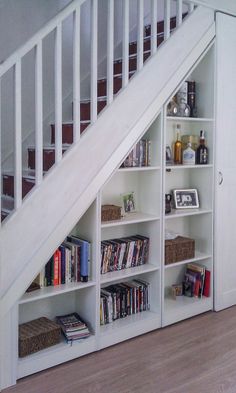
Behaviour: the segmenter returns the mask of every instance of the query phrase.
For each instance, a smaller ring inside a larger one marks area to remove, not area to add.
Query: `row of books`
[[[67,342],[72,344],[73,341],[76,341],[84,339],[90,336],[90,333],[88,328],[86,324],[77,313],[73,313],[65,315],[59,316],[56,317],[56,321],[60,326],[63,333]]]
[[[121,167],[135,167],[150,166],[151,164],[151,141],[147,139],[142,139],[137,143],[133,149],[126,158],[122,164]]]
[[[76,236],[68,236],[64,242],[61,245],[54,253],[46,265],[39,274],[38,283],[40,287],[49,286],[56,286],[61,284],[65,284],[73,282],[87,282],[90,275],[90,263],[91,245],[89,241],[80,238]]]
[[[133,267],[145,264],[148,260],[149,246],[149,238],[145,236],[139,235],[132,236],[116,239],[107,240],[101,242],[101,274],[119,270]]]
[[[101,289],[100,308],[100,324],[103,325],[110,323],[118,319],[150,309],[150,284],[143,280],[138,279],[127,282],[109,286]]]
[[[183,295],[190,297],[202,298],[202,296],[210,297],[210,288],[211,274],[209,270],[207,270],[205,266],[197,263],[188,263],[186,266],[186,270],[183,283]]]

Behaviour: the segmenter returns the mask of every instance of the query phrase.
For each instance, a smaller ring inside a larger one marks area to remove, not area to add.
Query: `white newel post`
[[[18,349],[18,303],[10,309],[6,315],[2,316],[1,300],[0,302],[0,316],[1,314],[0,323],[0,390],[1,390],[15,384],[17,379],[17,371]]]

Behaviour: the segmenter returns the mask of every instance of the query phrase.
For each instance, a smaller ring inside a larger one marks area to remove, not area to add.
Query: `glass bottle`
[[[168,104],[167,107],[167,116],[178,116],[178,106],[176,101],[176,97],[174,96]]]
[[[209,164],[208,163],[208,149],[205,145],[205,134],[203,130],[201,130],[200,133],[200,142],[196,152],[196,164],[203,165]]]
[[[181,128],[180,124],[177,124],[177,134],[176,141],[174,145],[174,162],[177,166],[178,165],[182,164],[182,143],[180,137],[181,132]]]
[[[188,142],[187,148],[183,151],[183,165],[194,165],[195,163],[195,152],[192,148],[191,146],[191,142]]]

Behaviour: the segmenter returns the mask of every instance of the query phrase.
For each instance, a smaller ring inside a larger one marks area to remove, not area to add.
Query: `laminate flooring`
[[[160,329],[102,350],[25,378],[18,381],[16,386],[3,390],[4,393],[134,393],[236,393],[236,306],[218,313],[210,312],[168,327]]]

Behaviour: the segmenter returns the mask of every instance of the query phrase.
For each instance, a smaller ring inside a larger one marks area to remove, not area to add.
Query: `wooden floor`
[[[153,393],[236,393],[236,306],[218,313],[208,313],[163,329],[158,330],[95,353],[23,379],[18,382],[16,386],[6,389],[3,393],[66,393]]]

